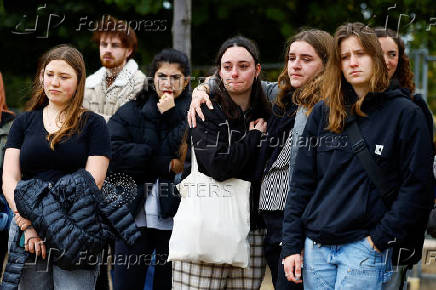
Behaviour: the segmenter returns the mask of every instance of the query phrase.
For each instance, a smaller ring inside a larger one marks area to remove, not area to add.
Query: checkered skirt
[[[259,289],[261,285],[265,272],[266,263],[263,250],[263,242],[265,234],[265,230],[258,230],[249,232],[250,254],[249,266],[245,268],[234,267],[230,265],[222,264],[199,263],[186,261],[173,261],[172,268],[172,287],[174,290],[213,289]]]

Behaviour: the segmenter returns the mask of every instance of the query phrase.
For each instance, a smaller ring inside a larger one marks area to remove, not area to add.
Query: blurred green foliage
[[[371,26],[388,26],[409,39],[410,48],[427,47],[432,55],[436,55],[436,18],[436,8],[433,0],[405,0],[401,1],[361,0],[314,1],[302,0],[237,0],[192,0],[192,63],[195,68],[202,65],[201,69],[194,69],[193,76],[205,76],[211,72],[202,66],[210,66],[214,63],[214,57],[220,44],[227,38],[239,34],[254,39],[259,45],[262,63],[283,63],[283,54],[287,39],[303,27],[315,27],[334,33],[337,26],[345,22],[359,21]],[[115,0],[77,1],[57,0],[48,1],[0,0],[0,24],[1,46],[0,69],[4,76],[8,102],[11,107],[22,107],[31,90],[31,80],[35,72],[38,57],[44,52],[55,45],[62,43],[70,43],[77,47],[84,55],[89,75],[100,67],[97,45],[91,42],[93,23],[101,18],[103,14],[109,14],[131,22],[133,26],[143,20],[155,23],[154,29],[139,26],[136,31],[139,45],[135,58],[145,72],[154,54],[163,48],[172,46],[172,37],[171,33],[173,0]],[[429,103],[436,113],[436,64],[429,65]],[[263,78],[271,81],[276,80],[281,68],[264,70]],[[34,33],[22,34],[33,25],[38,14],[39,20],[37,29]],[[51,23],[48,37],[45,37],[50,17]],[[156,25],[161,27],[156,32]],[[64,16],[63,22],[57,25]],[[15,27],[21,23],[21,27]]]

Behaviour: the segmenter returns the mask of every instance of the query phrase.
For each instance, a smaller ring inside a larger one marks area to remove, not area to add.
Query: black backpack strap
[[[389,185],[384,181],[386,180],[385,173],[378,165],[372,156],[368,149],[364,139],[361,133],[356,119],[354,115],[350,116],[347,119],[346,126],[344,132],[348,137],[351,143],[353,152],[358,158],[361,164],[367,173],[370,179],[379,191],[383,200],[388,207],[392,203],[393,196],[395,193]]]

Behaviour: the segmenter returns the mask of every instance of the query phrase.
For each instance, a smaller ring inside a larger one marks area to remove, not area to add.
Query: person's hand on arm
[[[24,231],[25,239],[25,251],[27,251],[38,256],[41,255],[44,260],[46,257],[46,247],[43,240],[39,237],[36,231],[33,227],[29,227]]]
[[[267,130],[267,122],[262,118],[260,118],[254,121],[250,122],[249,126],[249,130],[257,130],[265,134]]]
[[[203,122],[205,119],[204,115],[201,109],[201,104],[205,103],[210,110],[214,109],[211,100],[210,102],[209,93],[209,87],[205,80],[205,82],[196,87],[193,91],[192,95],[192,99],[189,110],[187,115],[188,123],[190,128],[194,128],[197,126],[196,119],[197,114]]]

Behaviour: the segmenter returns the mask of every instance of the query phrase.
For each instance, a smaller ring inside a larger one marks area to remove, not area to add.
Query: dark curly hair
[[[410,64],[409,57],[405,54],[405,50],[404,43],[398,34],[391,29],[387,29],[383,27],[377,27],[375,30],[377,38],[389,37],[392,38],[397,45],[399,53],[399,60],[398,65],[394,74],[392,78],[398,80],[401,87],[408,88],[412,95],[415,90],[414,75],[410,68]]]
[[[165,48],[155,55],[152,61],[151,65],[151,69],[148,75],[147,80],[148,85],[143,87],[143,88],[136,96],[137,103],[140,107],[144,104],[151,94],[156,94],[156,89],[153,82],[154,76],[155,74],[164,63],[174,64],[178,65],[180,70],[185,78],[191,76],[191,66],[189,60],[187,56],[184,52],[171,48]],[[180,94],[185,95],[189,93],[191,89],[189,82]]]

